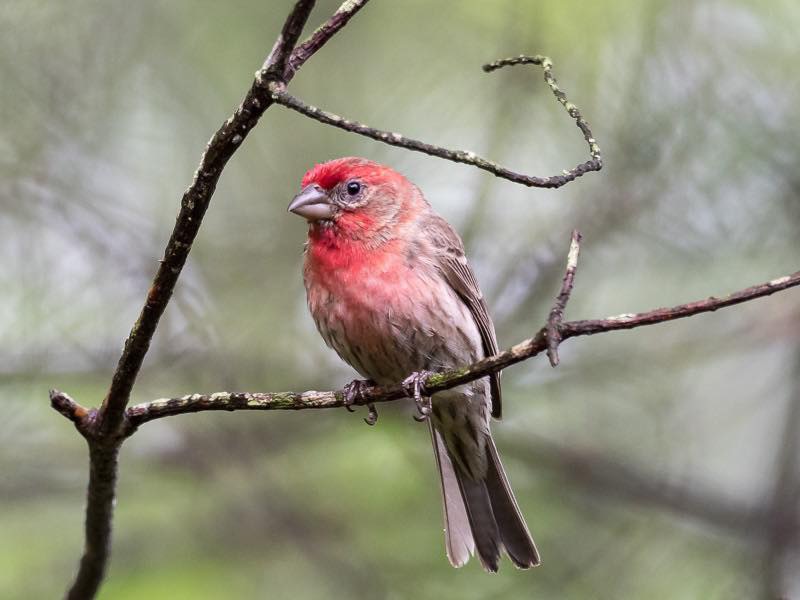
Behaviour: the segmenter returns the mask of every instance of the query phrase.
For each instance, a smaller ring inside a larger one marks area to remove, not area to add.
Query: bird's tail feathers
[[[498,571],[500,551],[504,547],[515,566],[524,569],[540,564],[539,555],[510,487],[494,443],[490,435],[487,441],[488,467],[485,479],[477,480],[471,478],[452,462],[441,434],[431,425],[431,432],[437,466],[440,474],[444,511],[446,551],[449,560],[454,567],[461,567],[476,551],[482,564],[487,571],[494,572]]]
[[[429,426],[433,444],[435,458],[440,477],[445,528],[445,542],[447,557],[453,567],[462,567],[474,553],[475,546],[468,518],[453,465],[441,435],[432,425],[429,420]]]
[[[538,551],[512,491],[493,440],[490,435],[487,441],[487,449],[489,456],[487,476],[485,482],[502,543],[512,561],[518,568],[525,569],[539,565],[541,561]]]

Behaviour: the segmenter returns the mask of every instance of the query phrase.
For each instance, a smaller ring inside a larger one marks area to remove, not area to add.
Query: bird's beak
[[[292,201],[288,207],[288,211],[298,215],[310,221],[315,221],[329,219],[333,217],[334,206],[327,194],[320,186],[313,184],[303,189]]]

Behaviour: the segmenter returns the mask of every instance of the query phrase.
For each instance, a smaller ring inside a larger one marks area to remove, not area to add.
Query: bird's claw
[[[354,380],[344,386],[344,407],[350,412],[356,412],[352,405],[358,404],[362,404],[364,400],[364,390],[375,383],[370,380]],[[369,414],[364,420],[368,425],[373,426],[377,422],[378,416],[377,411],[373,403],[367,404]]]
[[[350,412],[356,412],[352,407],[353,405],[363,403],[364,397],[364,392],[367,387],[373,384],[373,382],[366,380],[354,380],[345,385],[343,389],[344,393],[344,404],[346,409]]]
[[[424,370],[413,373],[402,382],[403,387],[409,397],[413,398],[418,414],[412,416],[418,422],[422,422],[428,419],[432,411],[432,407],[431,398],[425,394],[425,388],[424,383],[428,376],[433,373]]]
[[[413,419],[418,422],[424,422],[429,418],[429,414],[423,413],[418,414],[412,415]]]
[[[376,408],[374,404],[370,403],[371,404],[367,404],[368,412],[368,416],[364,418],[364,422],[369,426],[373,426],[377,423],[378,417],[378,413]]]

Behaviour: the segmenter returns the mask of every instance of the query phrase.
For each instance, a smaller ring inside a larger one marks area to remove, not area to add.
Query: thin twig
[[[544,78],[551,90],[581,131],[588,146],[591,158],[569,170],[565,170],[560,174],[549,177],[541,177],[525,175],[509,169],[469,151],[449,149],[410,138],[398,133],[376,129],[357,121],[345,119],[338,115],[305,103],[287,92],[285,84],[279,81],[262,80],[262,84],[268,88],[272,98],[276,102],[317,121],[391,145],[456,162],[470,165],[489,172],[498,177],[529,187],[558,188],[591,171],[599,171],[602,167],[601,152],[588,123],[574,104],[569,101],[551,73],[552,63],[549,58],[541,56],[520,56],[515,58],[503,59],[483,66],[484,71],[489,72],[511,65],[530,64],[541,66],[544,72]]]
[[[333,391],[324,391],[261,393],[239,393],[221,392],[213,394],[196,394],[175,398],[165,398],[133,406],[128,409],[129,435],[141,424],[163,417],[187,413],[214,410],[218,411],[249,410],[295,410],[346,407],[345,389]],[[800,286],[800,270],[794,274],[740,290],[722,298],[710,298],[668,308],[660,308],[641,313],[613,316],[603,319],[562,322],[559,327],[562,339],[646,326],[692,316],[760,298],[793,287]],[[528,359],[549,349],[547,324],[533,336],[497,354],[465,366],[429,375],[424,382],[426,393],[433,394],[464,384]],[[362,405],[397,400],[408,396],[405,387],[400,383],[390,386],[363,386],[359,395],[349,401],[353,404]],[[570,255],[576,256],[575,241],[574,237]]]
[[[68,395],[58,390],[52,389],[50,392],[51,407],[68,419],[74,423],[79,430],[90,411],[76,402]]]
[[[290,81],[298,69],[312,56],[337,32],[346,25],[353,16],[366,5],[369,0],[345,0],[336,12],[307,39],[297,46],[292,52],[283,71],[283,81]]]
[[[559,363],[558,347],[561,341],[561,324],[563,320],[563,314],[571,294],[574,282],[580,250],[581,233],[575,229],[572,233],[565,272],[559,293],[549,315],[546,326],[548,347],[547,354],[552,367],[556,367]]]
[[[311,11],[315,4],[315,0],[297,0],[296,4],[287,17],[280,33],[270,53],[264,63],[262,69],[266,78],[273,80],[284,80],[284,74],[289,58],[295,47]]]
[[[713,297],[668,308],[661,308],[641,313],[627,313],[598,320],[582,320],[562,323],[562,339],[626,329],[630,329],[674,320],[714,311],[762,297],[800,285],[800,271],[790,274],[770,281],[737,291],[721,298]]]

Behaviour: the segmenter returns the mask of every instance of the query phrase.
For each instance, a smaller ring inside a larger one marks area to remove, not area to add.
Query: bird
[[[497,573],[502,549],[517,568],[524,569],[540,565],[540,556],[510,486],[490,431],[490,417],[501,418],[501,393],[499,373],[421,399],[422,382],[428,373],[465,365],[498,352],[495,328],[458,233],[430,205],[419,188],[396,170],[364,158],[346,157],[317,164],[306,172],[287,210],[307,220],[309,227],[304,253],[303,275],[309,311],[324,342],[363,377],[348,392],[359,393],[359,385],[404,383],[416,397],[421,419],[427,420],[441,484],[446,554],[453,567],[461,567],[476,553],[485,570]]]

